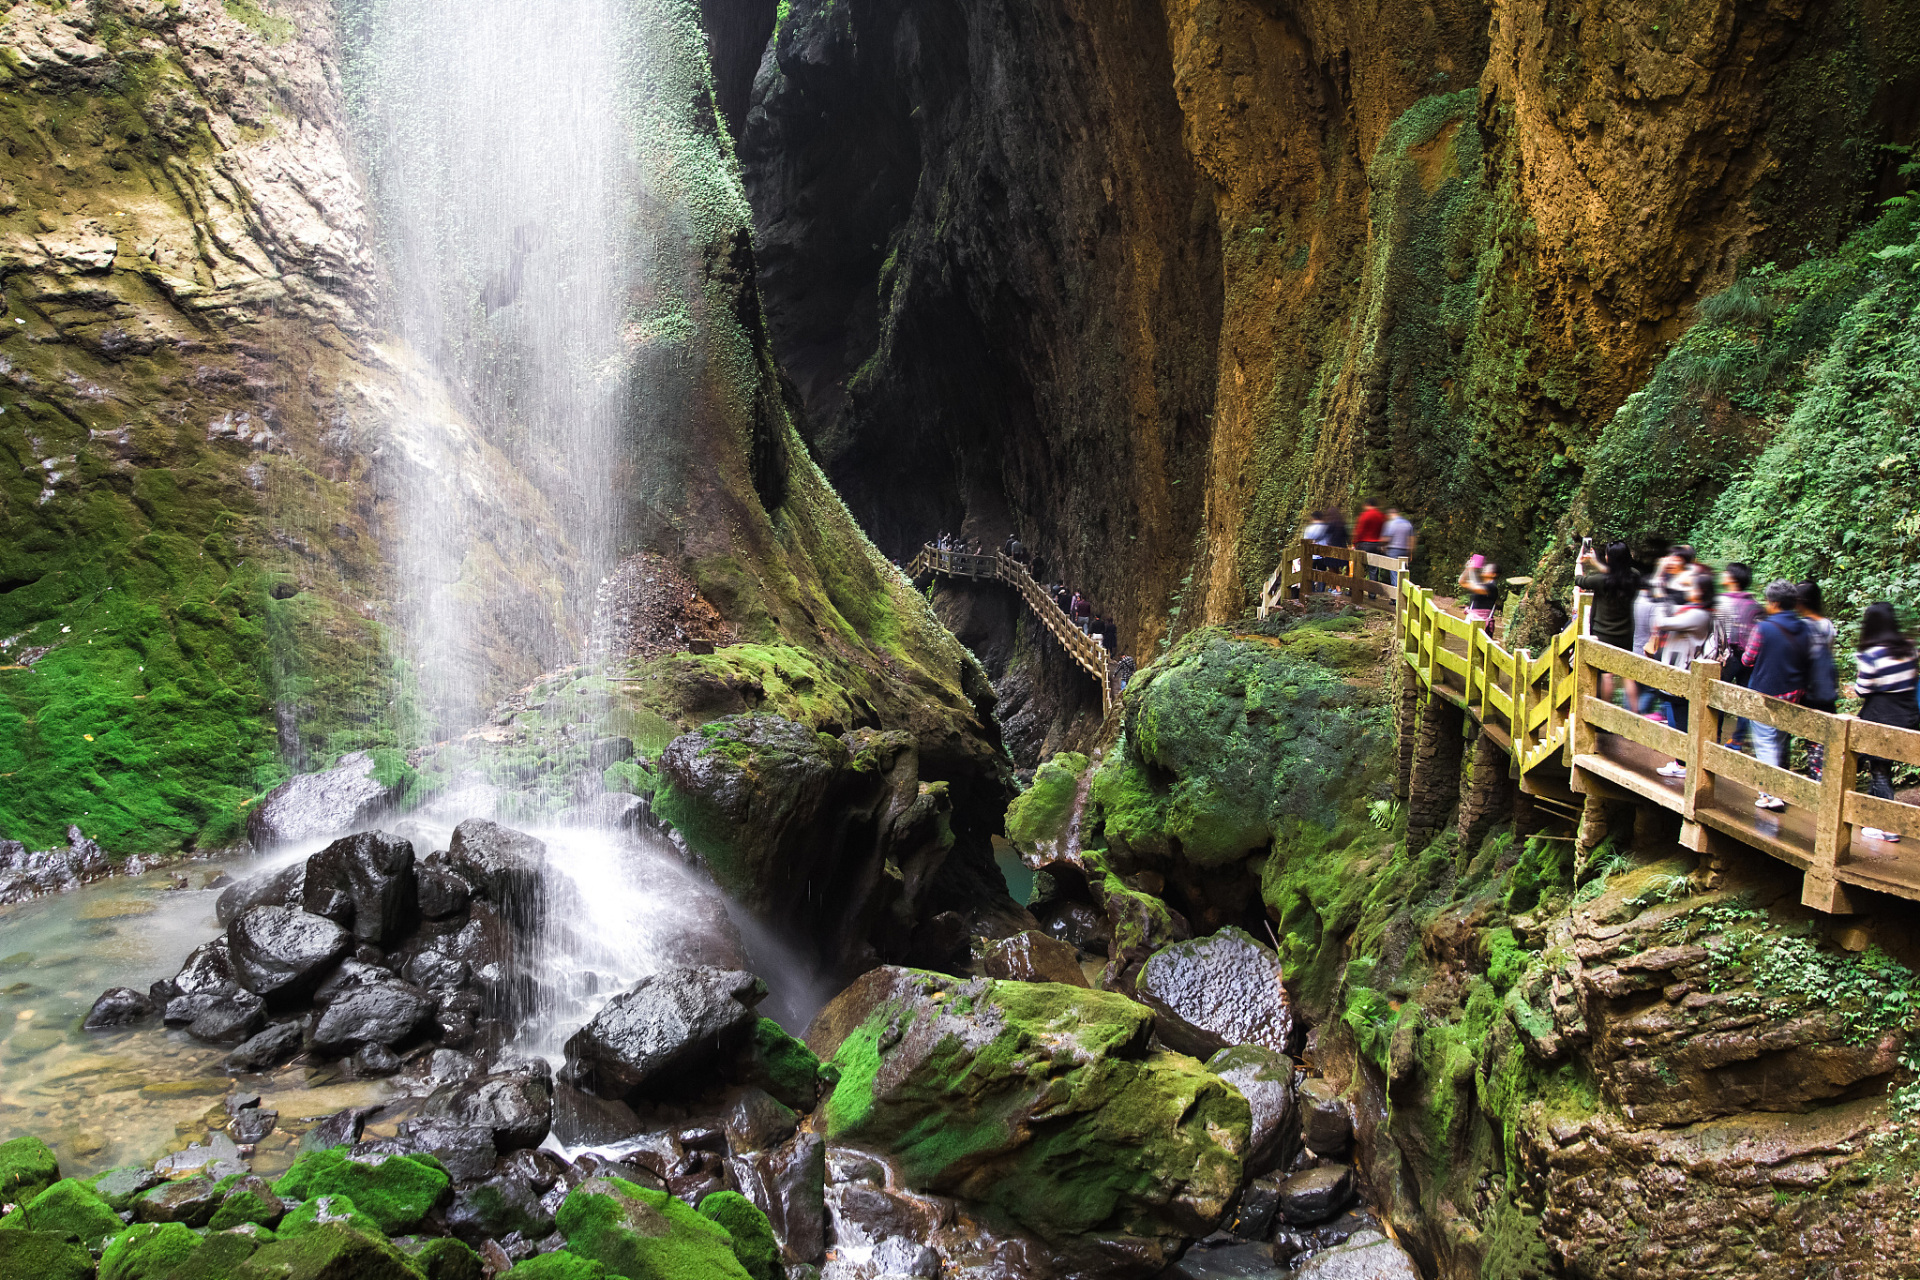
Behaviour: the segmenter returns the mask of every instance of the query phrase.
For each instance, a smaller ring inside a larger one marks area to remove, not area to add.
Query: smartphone
[[[1587,536],[1582,539],[1580,550],[1581,557],[1591,556],[1593,552],[1592,536]]]

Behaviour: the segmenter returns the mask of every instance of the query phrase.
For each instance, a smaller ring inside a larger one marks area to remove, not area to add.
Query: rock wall
[[[999,538],[1008,527],[1121,621],[1122,649],[1148,653],[1169,631],[1240,616],[1309,507],[1377,490],[1406,507],[1428,536],[1419,571],[1444,575],[1471,550],[1527,566],[1549,548],[1550,522],[1580,491],[1599,428],[1685,327],[1693,304],[1729,284],[1742,265],[1795,260],[1838,244],[1891,178],[1894,160],[1875,144],[1914,133],[1913,15],[1847,0],[1756,10],[1723,3],[1677,9],[1629,0],[1541,8],[1500,3],[1394,3],[1367,9],[1274,0],[1186,0],[1087,7],[1072,0],[970,0],[935,19],[895,0],[794,1],[766,47],[740,134],[775,349],[795,377],[813,451],[883,548],[898,556],[943,527]],[[739,59],[728,32],[717,32],[723,66]]]

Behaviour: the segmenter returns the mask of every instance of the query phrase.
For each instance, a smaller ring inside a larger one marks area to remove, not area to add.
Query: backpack
[[[1739,655],[1732,642],[1725,618],[1716,609],[1712,616],[1712,627],[1710,633],[1695,656],[1698,660],[1725,663],[1737,659]]]
[[[1832,650],[1834,630],[1832,622],[1826,622],[1823,629],[1809,624],[1809,652],[1808,657],[1807,700],[1815,704],[1832,704],[1838,697],[1837,673]]]

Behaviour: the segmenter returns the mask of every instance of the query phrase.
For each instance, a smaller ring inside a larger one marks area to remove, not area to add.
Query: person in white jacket
[[[1683,597],[1685,603],[1653,622],[1646,650],[1647,656],[1657,656],[1661,663],[1685,672],[1713,633],[1715,623],[1713,574],[1708,566],[1694,565],[1684,587],[1674,583],[1674,593]],[[1667,695],[1665,705],[1669,723],[1684,734],[1688,728],[1688,704],[1686,698]],[[1677,779],[1685,778],[1686,770],[1683,761],[1676,760],[1656,770],[1661,776]]]

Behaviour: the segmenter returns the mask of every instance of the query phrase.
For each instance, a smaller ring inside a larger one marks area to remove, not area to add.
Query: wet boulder
[[[676,1090],[708,1084],[749,1049],[758,1020],[753,1008],[766,996],[766,985],[749,972],[698,966],[665,970],[642,978],[628,991],[616,997],[565,1045],[564,1082],[606,1098],[629,1101],[664,1096]]]
[[[410,1041],[431,1025],[434,1004],[424,991],[409,984],[390,979],[351,987],[328,1004],[315,1026],[312,1036],[312,1047],[326,1054],[344,1054],[369,1043],[390,1047]]]
[[[982,958],[984,974],[992,978],[1028,982],[1053,982],[1082,987],[1089,986],[1078,960],[1078,953],[1073,946],[1034,928],[990,944]]]
[[[464,1184],[484,1179],[491,1172],[500,1153],[495,1145],[491,1126],[452,1120],[443,1116],[427,1115],[401,1123],[396,1141],[406,1153],[430,1154],[440,1161],[457,1182]]]
[[[360,833],[339,839],[308,859],[301,901],[307,912],[328,917],[350,929],[358,942],[392,946],[411,931],[418,919],[413,847],[408,841],[378,831]]]
[[[255,847],[263,850],[300,841],[339,836],[369,827],[389,809],[401,791],[400,781],[382,782],[371,753],[357,752],[342,756],[330,770],[294,776],[273,790],[254,808],[248,819],[248,834]]]
[[[799,1114],[758,1088],[749,1088],[740,1095],[726,1115],[724,1129],[727,1148],[737,1153],[763,1150],[782,1143],[796,1131],[800,1119]]]
[[[237,989],[214,995],[181,997],[168,1005],[169,1015],[179,1003],[205,1001],[186,1024],[187,1034],[205,1043],[238,1047],[265,1027],[266,1015],[264,1000],[248,991]]]
[[[552,1122],[552,1078],[544,1061],[529,1060],[476,1079],[444,1085],[431,1094],[422,1108],[424,1116],[488,1130],[499,1153],[537,1146],[545,1139]]]
[[[1207,1069],[1235,1086],[1249,1102],[1252,1118],[1249,1147],[1246,1158],[1247,1172],[1257,1175],[1281,1166],[1298,1146],[1300,1126],[1293,1091],[1294,1063],[1290,1057],[1256,1045],[1240,1045],[1223,1050],[1207,1061]]]
[[[67,847],[33,852],[17,841],[0,840],[0,903],[24,901],[42,894],[66,892],[86,882],[110,874],[112,865],[96,843],[84,836],[76,825],[67,828],[68,843]]]
[[[279,1113],[275,1110],[261,1109],[258,1105],[237,1110],[229,1123],[229,1131],[236,1142],[244,1146],[250,1146],[256,1144],[273,1131],[277,1124]]]
[[[839,1078],[821,1113],[827,1140],[891,1152],[906,1186],[980,1202],[1052,1242],[1105,1232],[1158,1239],[1204,1235],[1221,1218],[1240,1184],[1251,1115],[1244,1097],[1189,1058],[1152,1049],[1153,1011],[1120,995],[1053,984],[958,979],[922,971],[881,967],[864,975],[823,1010],[808,1033],[810,1048],[830,1055]],[[957,1141],[953,1116],[994,1117],[991,1123],[964,1126]]]
[[[432,1162],[403,1155],[378,1154],[359,1156],[338,1148],[301,1155],[271,1187],[280,1198],[303,1202],[322,1196],[345,1196],[359,1212],[374,1220],[382,1231],[391,1235],[411,1230],[448,1197],[452,1179]]]
[[[92,1005],[82,1024],[85,1030],[113,1029],[130,1025],[152,1015],[154,1005],[147,996],[126,987],[116,987],[103,992]]]
[[[1298,1100],[1301,1114],[1302,1134],[1308,1148],[1321,1155],[1334,1155],[1346,1150],[1353,1136],[1353,1120],[1349,1105],[1331,1082],[1320,1077],[1304,1081],[1299,1091]]]
[[[190,1228],[205,1226],[217,1210],[223,1198],[214,1178],[206,1174],[199,1175],[165,1183],[137,1197],[132,1206],[134,1221],[144,1223],[179,1223]]]
[[[254,1072],[268,1070],[291,1058],[301,1050],[304,1042],[304,1034],[299,1022],[289,1022],[269,1026],[249,1038],[228,1055],[226,1065],[230,1071]]]
[[[468,819],[455,827],[448,852],[447,865],[491,902],[509,910],[509,916],[518,926],[535,922],[547,854],[544,843],[530,835],[481,819]]]
[[[216,915],[221,925],[225,926],[255,906],[274,906],[299,905],[303,897],[307,863],[303,860],[273,871],[264,871],[235,882],[224,889],[216,901]]]
[[[1248,1243],[1198,1244],[1162,1274],[1161,1280],[1281,1280],[1288,1274],[1276,1263],[1273,1247],[1267,1243]]]
[[[802,1132],[796,1134],[779,1148],[736,1158],[729,1163],[734,1183],[766,1214],[789,1259],[817,1264],[826,1248],[826,1209],[825,1204],[826,1146],[818,1134]]]
[[[230,1186],[208,1225],[212,1231],[223,1231],[249,1222],[272,1229],[285,1217],[287,1206],[264,1178],[249,1175]]]
[[[1362,1230],[1349,1237],[1345,1242],[1316,1254],[1294,1272],[1295,1280],[1419,1280],[1421,1274],[1410,1257],[1400,1246],[1374,1230]]]
[[[119,1232],[124,1224],[112,1207],[87,1183],[74,1179],[67,1179],[55,1183],[24,1203],[4,1220],[4,1229],[52,1233],[58,1237],[76,1239],[89,1249],[98,1248],[105,1239]]]
[[[1306,1225],[1321,1222],[1334,1216],[1352,1198],[1352,1170],[1345,1165],[1330,1164],[1318,1166],[1291,1174],[1279,1183],[1276,1213],[1281,1220],[1291,1225]]]
[[[611,1276],[699,1276],[706,1280],[751,1280],[737,1257],[726,1230],[670,1195],[615,1178],[594,1177],[583,1182],[568,1193],[555,1218],[569,1251],[603,1265]]]
[[[416,867],[416,890],[419,909],[424,918],[435,921],[454,919],[464,915],[468,909],[472,894],[472,885],[449,866],[441,855],[435,855]]]
[[[179,972],[172,978],[168,991],[169,997],[175,996],[227,991],[239,985],[236,971],[231,957],[229,939],[224,934],[200,946],[190,953]]]
[[[502,1238],[517,1231],[525,1239],[540,1239],[554,1230],[554,1215],[542,1202],[541,1195],[523,1174],[510,1170],[487,1178],[457,1191],[445,1213],[446,1226],[456,1237],[475,1245],[488,1238]]]
[[[367,1119],[380,1110],[379,1106],[367,1107],[350,1107],[327,1117],[303,1135],[299,1147],[301,1156],[352,1146],[360,1141]]]
[[[1293,1051],[1296,1028],[1278,957],[1240,928],[1228,927],[1208,937],[1177,943],[1155,952],[1144,965],[1134,985],[1139,999],[1154,1010],[1156,1031],[1170,1049],[1204,1058],[1232,1045],[1255,1044],[1283,1054]]]
[[[290,907],[258,906],[237,917],[227,930],[238,983],[273,1004],[283,1007],[308,995],[352,949],[353,936],[330,920]]]
[[[130,1210],[134,1198],[159,1184],[162,1180],[158,1174],[142,1166],[124,1166],[105,1171],[92,1177],[88,1184],[117,1212]]]

